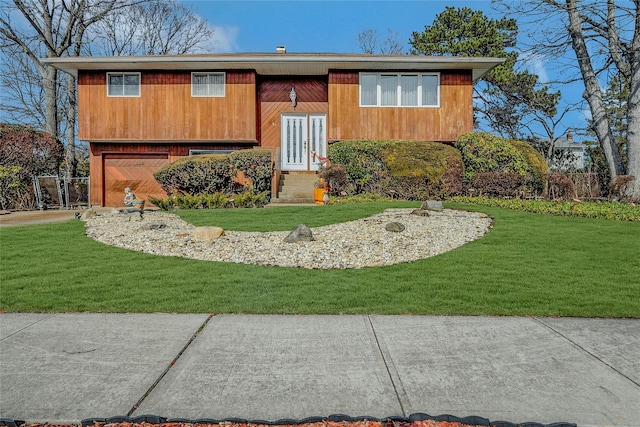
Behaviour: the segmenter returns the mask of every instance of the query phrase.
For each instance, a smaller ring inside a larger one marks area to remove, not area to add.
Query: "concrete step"
[[[292,204],[299,203],[314,203],[313,195],[314,185],[318,180],[318,175],[314,173],[289,173],[281,175],[278,196],[272,200],[272,203],[288,203]]]
[[[278,198],[271,199],[270,203],[273,204],[315,204],[313,197],[276,197]]]

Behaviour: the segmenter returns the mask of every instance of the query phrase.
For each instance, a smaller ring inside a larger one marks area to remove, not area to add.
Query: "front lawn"
[[[85,237],[82,222],[75,220],[59,224],[16,227],[1,230],[0,271],[0,311],[21,312],[122,312],[360,314],[505,315],[608,317],[640,317],[640,226],[632,222],[551,216],[513,211],[497,207],[465,206],[495,217],[494,228],[487,236],[443,255],[407,264],[356,270],[309,270],[232,264],[153,256],[104,245]],[[415,203],[372,203],[361,205],[196,211],[180,212],[184,219],[198,225],[219,225],[226,229],[253,231],[288,230],[300,223],[316,226],[368,216],[389,207],[420,206]]]

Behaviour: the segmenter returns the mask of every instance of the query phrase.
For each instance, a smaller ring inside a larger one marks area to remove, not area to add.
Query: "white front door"
[[[282,170],[317,170],[320,162],[318,155],[323,157],[326,156],[326,114],[320,114],[292,113],[282,114],[281,123],[281,140]],[[311,155],[312,151],[316,153],[315,158]]]

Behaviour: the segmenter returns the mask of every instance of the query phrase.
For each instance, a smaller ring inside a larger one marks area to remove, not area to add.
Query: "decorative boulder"
[[[204,226],[200,227],[196,227],[192,233],[192,238],[205,241],[213,241],[217,239],[224,234],[224,230],[222,228],[213,226]]]
[[[304,224],[299,224],[283,241],[287,243],[306,242],[315,241],[315,239],[310,228]]]
[[[423,203],[420,209],[422,210],[443,211],[443,206],[441,201],[436,201],[428,200]]]
[[[385,225],[385,229],[388,231],[393,232],[401,232],[405,230],[405,225],[401,223],[397,222],[390,222]]]

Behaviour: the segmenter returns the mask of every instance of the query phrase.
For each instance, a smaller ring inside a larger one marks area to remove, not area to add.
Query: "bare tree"
[[[387,31],[387,37],[383,39],[378,30],[369,28],[362,31],[358,36],[359,46],[363,53],[371,54],[394,55],[399,55],[404,54],[405,47],[399,40],[399,35],[389,28]]]
[[[91,29],[89,37],[92,42],[87,44],[89,51],[94,54],[111,56],[136,55],[155,55],[180,54],[213,51],[214,30],[208,22],[196,14],[189,8],[173,0],[147,0],[142,3],[136,4],[118,13],[112,13]]]
[[[40,57],[60,57],[70,55],[69,49],[79,43],[86,28],[102,19],[113,10],[126,6],[126,0],[13,0],[13,4],[2,8],[0,15],[0,44],[6,48],[16,48],[29,59],[41,77],[41,85],[44,89],[44,130],[58,139],[62,139],[61,130],[58,85],[58,73],[55,68],[47,66],[40,61]],[[75,154],[75,134],[73,138],[67,137],[67,168],[67,174],[73,174]]]
[[[627,197],[640,201],[640,54],[640,0],[493,0],[507,12],[520,15],[522,19],[529,19],[533,30],[529,35],[536,42],[532,49],[544,55],[566,59],[569,48],[574,57],[572,63],[566,62],[565,73],[573,68],[584,84],[585,90],[583,95],[589,106],[593,120],[592,125],[604,154],[612,179],[625,173],[635,177],[627,189]],[[627,122],[628,127],[627,150],[627,165],[623,165],[607,113],[599,78],[600,74],[615,68],[629,83]]]
[[[71,75],[59,76],[57,70],[42,63],[39,58],[51,57],[76,56],[95,53],[109,55],[179,54],[210,49],[213,39],[213,30],[208,23],[182,4],[172,0],[14,0],[0,11],[0,45],[2,49],[2,82],[9,99],[3,98],[3,113],[19,123],[33,124],[66,142],[65,162],[67,176],[74,176],[77,164],[76,151],[76,130],[77,98],[75,78]]]

